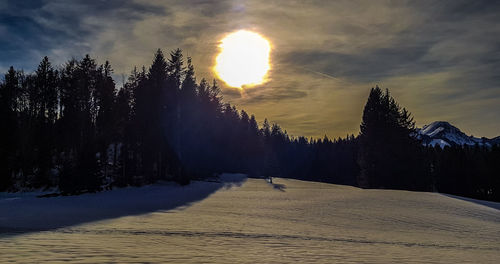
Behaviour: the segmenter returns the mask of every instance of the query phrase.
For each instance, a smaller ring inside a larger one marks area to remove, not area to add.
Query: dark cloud
[[[287,100],[292,99],[303,98],[307,96],[307,92],[293,87],[269,87],[264,90],[257,93],[253,93],[252,91],[244,91],[245,95],[242,100],[246,104],[251,104],[269,102],[278,102],[282,100]]]
[[[476,0],[472,1],[468,0],[449,0],[439,1],[425,0],[423,1],[409,1],[408,4],[416,8],[421,12],[433,13],[436,20],[462,20],[466,17],[471,16],[479,16],[483,17],[489,14],[498,14],[500,6],[497,0]]]
[[[224,98],[227,99],[234,99],[241,98],[241,90],[238,88],[233,88],[225,87],[222,89],[224,96]]]
[[[47,1],[41,0],[27,0],[23,1],[11,0],[6,0],[4,8],[9,10],[12,11],[23,11],[37,9],[43,6]]]
[[[67,50],[68,54],[73,51],[72,56],[79,56],[92,51],[94,43],[90,43],[89,39],[111,23],[117,23],[121,21],[128,23],[139,20],[148,14],[161,15],[166,15],[165,8],[149,4],[141,4],[131,1],[118,0],[102,1],[23,1],[9,0],[0,10],[0,22],[2,33],[0,58],[2,62],[2,67],[9,64],[22,68],[32,69],[38,60],[45,55],[53,55],[53,50]]]

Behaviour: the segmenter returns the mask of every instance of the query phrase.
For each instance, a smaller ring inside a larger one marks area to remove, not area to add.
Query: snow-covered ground
[[[497,203],[478,204],[480,201],[459,199],[440,194],[382,190],[363,190],[353,187],[275,178],[271,184],[262,179],[246,179],[240,175],[225,175],[220,182],[196,182],[186,187],[164,184],[70,197],[36,198],[32,195],[0,194],[0,262],[15,261],[29,263],[71,261],[85,263],[110,262],[123,263],[164,262],[183,263],[361,263],[500,263],[500,212]]]

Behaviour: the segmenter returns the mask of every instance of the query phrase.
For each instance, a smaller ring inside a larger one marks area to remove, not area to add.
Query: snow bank
[[[443,192],[443,195],[457,199],[458,199],[481,205],[499,210],[500,213],[500,202],[496,202],[490,201],[481,200],[465,197],[448,194],[444,194]]]

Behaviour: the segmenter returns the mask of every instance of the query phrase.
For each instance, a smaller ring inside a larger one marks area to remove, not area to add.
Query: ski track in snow
[[[275,178],[272,185],[263,179],[242,179],[241,175],[224,175],[221,183],[196,182],[187,188],[173,185],[164,185],[122,189],[103,193],[72,197],[38,198],[12,194],[0,196],[0,262],[53,263],[69,261],[79,263],[113,262],[120,263],[168,262],[181,263],[364,263],[500,263],[500,218],[499,203],[456,198],[441,194],[386,190],[362,190],[355,187]],[[39,212],[53,212],[52,225],[37,225],[36,216],[24,210],[39,206]],[[64,213],[75,213],[69,207],[75,203],[87,213],[95,215],[78,221]],[[103,209],[111,209],[114,213],[102,216]]]

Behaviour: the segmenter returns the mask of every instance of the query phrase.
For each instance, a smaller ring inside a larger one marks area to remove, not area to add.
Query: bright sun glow
[[[254,32],[244,30],[240,30],[226,36],[221,42],[219,46],[221,51],[216,58],[216,62],[215,71],[220,79],[221,79],[230,86],[240,88],[244,86],[250,86],[264,83],[266,79],[266,75],[270,67],[269,59],[271,47],[269,41],[260,35]]]

